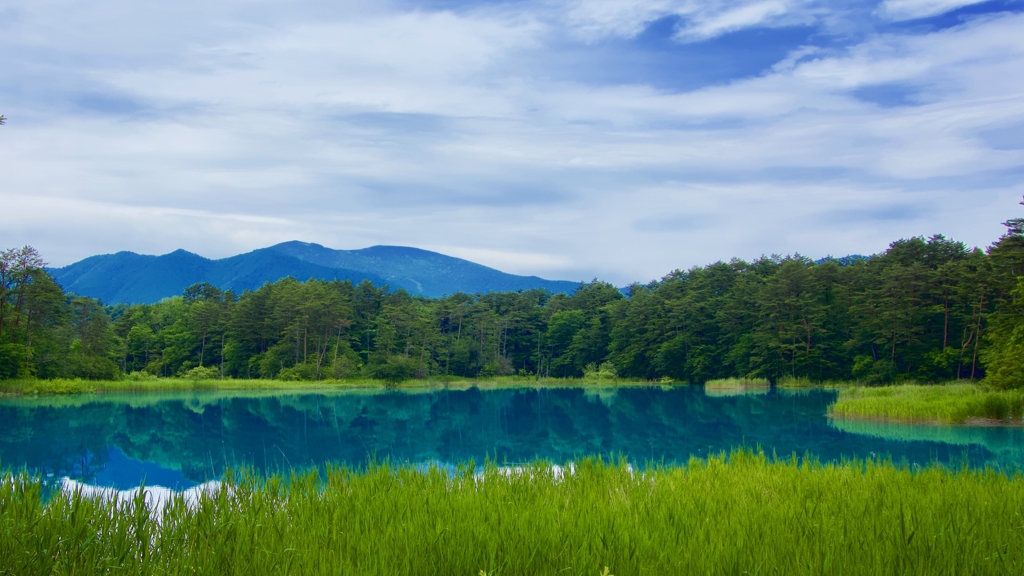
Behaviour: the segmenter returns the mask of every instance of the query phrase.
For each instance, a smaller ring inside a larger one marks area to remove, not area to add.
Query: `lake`
[[[584,455],[623,456],[640,468],[652,462],[673,464],[746,445],[785,457],[808,454],[822,461],[879,457],[905,465],[993,466],[1006,471],[1019,470],[1024,462],[1024,431],[1019,428],[978,428],[917,426],[830,421],[825,414],[837,393],[823,390],[715,396],[697,387],[652,387],[640,387],[314,392],[206,392],[0,398],[0,467],[29,470],[49,478],[66,478],[94,485],[129,489],[145,483],[182,490],[221,476],[227,468],[249,467],[264,474],[332,463],[360,466],[371,460],[450,467],[469,460],[519,463],[542,459],[560,464]]]

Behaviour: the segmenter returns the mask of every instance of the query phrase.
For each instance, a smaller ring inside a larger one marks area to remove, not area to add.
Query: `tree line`
[[[127,373],[204,378],[268,378],[302,380],[372,378],[394,381],[430,377],[489,377],[512,375],[670,380],[696,383],[727,377],[806,378],[814,381],[855,380],[873,384],[910,380],[925,382],[984,378],[997,387],[1024,387],[1024,218],[1006,221],[1007,233],[985,251],[939,236],[899,240],[875,256],[813,261],[800,255],[763,257],[750,262],[738,259],[673,272],[649,284],[634,284],[623,291],[600,280],[581,284],[572,295],[536,290],[424,298],[362,282],[283,279],[238,295],[204,283],[191,286],[183,294],[154,304],[105,306],[97,300],[64,292],[46,272],[41,256],[31,247],[0,252],[0,378],[118,378]]]

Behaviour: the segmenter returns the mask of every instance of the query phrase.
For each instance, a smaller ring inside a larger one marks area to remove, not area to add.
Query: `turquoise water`
[[[700,388],[589,388],[548,389],[442,390],[425,392],[275,393],[181,393],[0,399],[0,466],[123,489],[136,487],[141,483],[183,489],[221,476],[226,468],[248,466],[265,473],[336,462],[360,467],[370,459],[448,466],[469,460],[519,463],[540,459],[562,463],[583,455],[621,455],[640,466],[650,462],[678,463],[745,445],[782,456],[809,454],[823,461],[879,457],[910,465],[951,464],[1019,469],[1024,462],[1024,431],[1018,429],[989,430],[868,425],[860,423],[831,423],[825,414],[836,392],[816,391],[794,394],[779,392],[730,396],[708,396]]]

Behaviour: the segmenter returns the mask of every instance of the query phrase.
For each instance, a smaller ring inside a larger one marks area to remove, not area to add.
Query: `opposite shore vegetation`
[[[65,293],[47,273],[42,257],[31,247],[0,252],[0,390],[6,393],[75,391],[91,385],[62,383],[60,379],[120,381],[95,384],[96,389],[186,388],[193,381],[218,381],[217,387],[272,387],[295,381],[317,386],[339,379],[355,386],[420,381],[504,380],[523,383],[570,378],[591,381],[705,383],[710,381],[794,383],[857,382],[871,386],[912,382],[981,381],[987,388],[1005,390],[1024,386],[1024,218],[1006,221],[1007,232],[984,252],[940,236],[900,240],[875,256],[813,261],[798,255],[723,262],[671,273],[655,283],[631,285],[626,296],[612,285],[598,281],[582,284],[571,296],[536,290],[427,299],[365,283],[281,280],[239,295],[207,284],[192,285],[181,295],[154,304],[107,306],[93,299]],[[231,384],[228,379],[260,382]]]

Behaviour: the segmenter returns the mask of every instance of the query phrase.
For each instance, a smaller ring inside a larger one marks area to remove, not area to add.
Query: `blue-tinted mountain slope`
[[[264,249],[224,259],[213,260],[182,250],[159,256],[140,255],[130,252],[94,256],[64,267],[49,270],[66,291],[101,299],[104,303],[152,303],[171,296],[180,295],[186,287],[199,282],[207,282],[220,288],[238,293],[290,276],[300,280],[315,278],[327,280],[351,280],[356,283],[366,279],[380,286],[386,282],[375,274],[321,266]]]
[[[404,289],[413,294],[434,297],[460,292],[475,293],[522,290],[538,288],[556,292],[573,292],[579,283],[508,274],[469,261],[415,248],[388,246],[377,246],[360,250],[334,250],[315,244],[289,242],[224,259],[213,260],[182,250],[159,256],[140,255],[130,252],[94,256],[64,267],[49,270],[66,291],[98,298],[107,303],[150,303],[182,293],[185,288],[195,283],[204,282],[239,293],[288,276],[298,279],[352,280],[355,284],[365,279],[377,285]]]
[[[316,244],[292,241],[279,244],[266,249],[295,257],[303,261],[325,266],[351,269],[373,273],[383,277],[391,287],[402,288],[411,293],[431,297],[437,297],[458,292],[481,293],[492,291],[510,291],[534,289],[545,289],[555,293],[561,292],[570,293],[578,287],[578,282],[543,279],[535,276],[522,276],[505,273],[470,261],[416,248],[393,246],[375,246],[358,250],[335,250]]]

